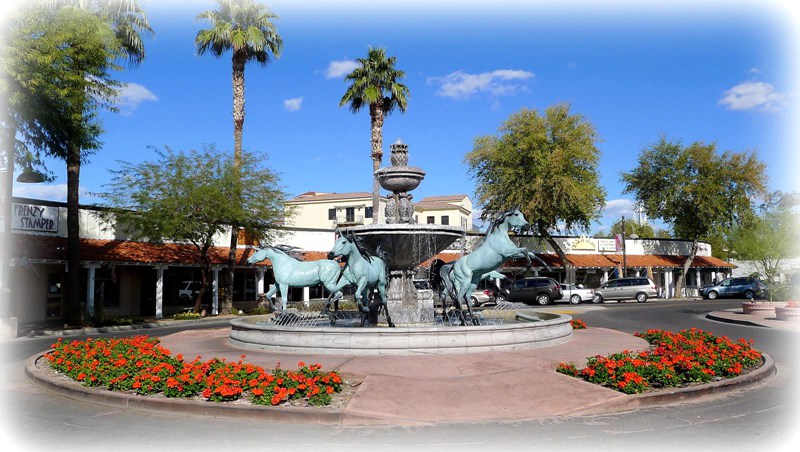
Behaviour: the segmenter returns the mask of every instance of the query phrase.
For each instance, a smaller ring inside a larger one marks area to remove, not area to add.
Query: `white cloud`
[[[303,97],[293,98],[284,100],[284,107],[287,111],[291,112],[295,112],[300,110],[302,106]]]
[[[603,214],[603,218],[620,218],[623,214],[631,218],[634,212],[635,202],[630,199],[616,199],[612,200],[608,200],[606,203]]]
[[[66,202],[67,194],[67,184],[15,184],[13,188],[13,196],[20,197],[61,202]],[[86,198],[94,198],[84,187],[80,187],[79,191],[82,203],[86,201]]]
[[[460,70],[442,77],[434,77],[428,78],[427,82],[439,85],[436,95],[444,97],[450,97],[458,99],[466,99],[478,93],[486,93],[491,96],[513,95],[521,91],[528,91],[527,86],[518,82],[527,80],[535,77],[532,72],[520,70],[508,70],[504,69],[476,74],[470,74]]]
[[[352,71],[359,66],[357,62],[352,60],[335,60],[330,62],[330,63],[325,71],[326,78],[329,79],[342,77],[348,74]]]
[[[115,105],[119,108],[122,115],[130,115],[142,102],[149,101],[158,101],[158,98],[150,91],[142,85],[134,83],[127,83],[118,90]]]
[[[724,97],[719,100],[718,103],[726,106],[728,110],[749,110],[754,109],[765,110],[774,110],[779,108],[785,103],[787,96],[782,93],[776,92],[774,88],[771,84],[764,82],[757,82],[756,81],[742,83],[724,92]]]

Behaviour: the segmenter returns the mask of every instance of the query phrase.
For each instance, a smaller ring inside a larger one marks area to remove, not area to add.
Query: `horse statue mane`
[[[354,244],[361,255],[364,258],[368,261],[371,261],[373,257],[374,257],[364,245],[363,238],[349,232],[346,237],[350,242]],[[382,251],[378,248],[378,255]]]
[[[521,211],[519,206],[515,206],[514,208],[504,211],[499,214],[492,220],[487,229],[486,234],[487,236],[495,231],[506,219],[508,217],[516,211]],[[518,233],[523,231],[514,231]]]
[[[285,255],[293,259],[298,261],[302,261],[302,252],[300,248],[293,246],[282,244],[276,245],[268,245],[265,247]]]

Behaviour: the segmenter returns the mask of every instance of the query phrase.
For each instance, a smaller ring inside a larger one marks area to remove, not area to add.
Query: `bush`
[[[173,319],[176,320],[194,320],[202,318],[201,314],[192,312],[184,312],[182,313],[177,313],[173,315]]]

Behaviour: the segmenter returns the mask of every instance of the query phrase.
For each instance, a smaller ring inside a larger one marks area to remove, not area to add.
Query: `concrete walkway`
[[[571,340],[565,344],[529,350],[470,354],[399,356],[301,355],[237,348],[228,341],[229,327],[185,331],[160,337],[163,346],[189,360],[199,355],[203,360],[217,357],[236,362],[245,354],[245,361],[270,369],[279,364],[286,369],[295,369],[299,361],[322,364],[324,370],[337,370],[348,380],[360,383],[350,401],[343,409],[282,407],[269,408],[227,404],[199,403],[181,400],[132,396],[104,390],[86,388],[49,377],[37,369],[35,356],[28,361],[26,372],[35,384],[70,397],[87,398],[92,401],[117,406],[170,411],[187,414],[293,422],[350,425],[380,424],[403,425],[510,421],[608,413],[697,399],[756,385],[775,373],[774,361],[765,355],[765,366],[744,376],[710,384],[635,395],[627,395],[554,372],[561,361],[584,367],[587,357],[610,354],[626,350],[639,351],[649,349],[647,342],[629,334],[602,328],[576,330]],[[764,326],[796,329],[799,324],[746,316],[748,322]],[[709,319],[741,322],[743,314],[732,311],[711,312]]]

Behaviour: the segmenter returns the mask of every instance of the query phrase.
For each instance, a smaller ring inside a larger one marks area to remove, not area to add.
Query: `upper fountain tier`
[[[420,168],[408,166],[408,146],[399,140],[391,145],[391,166],[382,168],[375,172],[375,176],[382,187],[392,192],[388,200],[385,211],[386,224],[363,225],[344,229],[340,233],[352,233],[362,238],[365,246],[373,253],[379,248],[388,254],[389,267],[393,270],[410,270],[446,248],[455,241],[464,236],[464,229],[455,226],[424,224],[414,224],[414,207],[411,201],[412,196],[408,193],[418,187],[426,173]]]
[[[416,189],[425,176],[425,172],[421,169],[416,167],[402,166],[393,166],[378,169],[375,174],[381,187],[394,193],[407,192]]]

